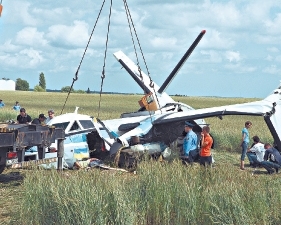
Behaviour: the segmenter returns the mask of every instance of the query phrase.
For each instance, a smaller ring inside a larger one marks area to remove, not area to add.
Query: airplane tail
[[[137,65],[125,55],[122,51],[119,51],[114,53],[115,58],[116,58],[119,62],[126,70],[136,82],[142,89],[147,96],[152,96],[153,99],[156,100],[156,95],[155,97],[154,91],[156,92],[159,105],[157,106],[156,104],[156,109],[160,108],[164,106],[168,103],[174,102],[174,101],[170,96],[165,93],[163,93],[160,95],[157,94],[159,87],[155,82],[153,88],[151,85],[151,81],[148,75],[143,72],[144,71],[139,71],[139,69]],[[141,107],[143,107],[142,102],[139,102]]]
[[[165,81],[164,82],[161,87],[154,83],[152,85],[152,82],[148,75],[147,75],[142,71],[140,71],[138,66],[132,61],[121,51],[116,52],[113,54],[115,57],[137,83],[143,90],[146,95],[139,101],[140,106],[145,109],[149,111],[154,111],[158,109],[163,107],[169,103],[175,103],[175,101],[167,94],[164,91],[170,83],[185,62],[198,44],[206,32],[205,30],[202,30],[191,46],[189,48]],[[154,105],[149,103],[145,103],[146,99],[154,101]],[[155,101],[156,99],[158,100],[158,106]]]

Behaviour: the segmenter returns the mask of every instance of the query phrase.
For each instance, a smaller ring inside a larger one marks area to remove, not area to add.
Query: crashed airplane
[[[86,159],[90,157],[95,157],[100,159],[104,159],[109,155],[115,155],[121,146],[131,146],[131,150],[127,150],[129,154],[133,155],[145,152],[149,152],[149,154],[160,153],[167,149],[169,145],[183,130],[183,126],[182,122],[176,123],[172,126],[164,128],[165,132],[159,130],[157,134],[155,132],[146,134],[145,127],[149,123],[165,114],[170,114],[176,112],[194,110],[192,107],[183,103],[176,102],[167,94],[163,92],[200,41],[206,31],[204,29],[198,36],[171,73],[160,88],[157,84],[150,85],[153,83],[148,76],[142,71],[127,57],[120,51],[113,54],[120,63],[129,73],[144,91],[145,95],[139,102],[141,107],[137,112],[123,113],[119,119],[115,119],[100,121],[97,117],[93,120],[90,116],[78,114],[76,109],[74,113],[69,113],[57,116],[46,125],[62,128],[64,129],[66,138],[64,142],[64,155],[63,160],[65,167],[72,168],[75,161]],[[195,128],[198,132],[198,136],[201,131],[201,127],[205,125],[204,119],[194,120]],[[45,154],[46,158],[56,157],[55,142]],[[55,163],[42,166],[46,167],[50,166],[55,167]],[[141,123],[144,126],[140,127]],[[122,145],[120,142],[122,139]]]
[[[149,153],[162,152],[174,141],[181,135],[184,121],[195,121],[202,118],[217,117],[222,118],[223,116],[232,115],[262,116],[264,119],[273,137],[276,148],[281,149],[281,99],[281,84],[278,88],[273,90],[272,94],[271,94],[263,100],[240,104],[231,105],[193,110],[174,112],[164,112],[161,114],[154,114],[149,117],[139,117],[137,122],[131,118],[131,124],[126,122],[127,131],[122,129],[122,123],[118,128],[117,124],[118,120],[108,121],[102,121],[103,127],[107,132],[103,134],[99,131],[100,127],[95,126],[101,138],[106,138],[110,137],[109,133],[113,133],[115,134],[114,138],[108,139],[107,142],[111,144],[109,153],[114,154],[119,150],[122,152],[133,156],[140,152],[148,151]],[[125,131],[119,135],[121,129]],[[116,122],[114,126],[112,121]],[[119,119],[120,123],[123,119]]]
[[[101,120],[87,116],[87,124],[86,128],[79,120],[75,120],[73,115],[66,115],[58,116],[56,122],[51,125],[60,127],[63,124],[68,124],[63,127],[68,130],[67,135],[72,142],[76,142],[74,136],[77,134],[83,134],[82,141],[86,143],[87,149],[85,153],[98,158],[103,159],[109,155],[116,156],[122,153],[128,158],[133,158],[145,152],[152,154],[161,154],[168,155],[169,145],[182,135],[185,120],[191,121],[195,124],[194,131],[199,135],[202,127],[206,124],[203,118],[213,117],[217,117],[221,118],[228,115],[238,115],[263,116],[266,123],[274,139],[276,147],[281,150],[281,144],[280,140],[281,134],[281,105],[280,99],[281,91],[281,86],[273,91],[274,92],[263,100],[253,102],[202,109],[197,110],[183,103],[176,102],[168,95],[164,91],[170,82],[201,39],[206,31],[202,31],[181,60],[160,88],[155,83],[153,88],[151,85],[151,81],[148,76],[144,73],[127,57],[121,51],[114,53],[114,56],[139,85],[144,91],[146,95],[139,101],[141,107],[137,112],[123,113],[119,119]],[[84,158],[78,157],[77,151],[75,158],[80,160]],[[60,120],[64,116],[65,121]],[[67,164],[72,165],[71,160]],[[78,118],[81,115],[76,113]]]

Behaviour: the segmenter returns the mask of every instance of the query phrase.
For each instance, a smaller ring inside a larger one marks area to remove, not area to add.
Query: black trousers
[[[212,163],[212,156],[201,156],[200,159],[200,165],[204,165],[205,167],[206,164],[211,165]]]

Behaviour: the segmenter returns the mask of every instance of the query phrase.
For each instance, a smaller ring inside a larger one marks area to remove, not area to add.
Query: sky
[[[281,78],[281,1],[271,0],[238,0],[234,1],[222,0],[126,0],[148,70],[153,81],[161,86],[170,73],[201,31],[206,30],[205,35],[166,90],[169,95],[204,96],[264,98],[279,86]],[[83,90],[100,91],[102,71],[104,70],[104,78],[102,90],[106,92],[137,93],[142,93],[141,89],[115,59],[112,53],[121,50],[135,62],[137,62],[132,39],[124,8],[124,2],[120,0],[112,0],[110,27],[108,25],[111,0],[106,0],[103,7],[98,20],[97,19],[104,0],[57,1],[35,0],[2,0],[3,10],[0,19],[0,78],[8,78],[14,80],[18,78],[26,80],[32,88],[39,83],[39,75],[42,71],[45,76],[47,89],[54,89],[59,90],[65,86],[70,86],[81,61],[78,78],[74,85],[74,90]],[[146,67],[135,37],[134,41],[138,57],[142,70],[147,73]],[[93,33],[84,58],[81,60],[92,32]],[[108,26],[109,31],[107,40]]]

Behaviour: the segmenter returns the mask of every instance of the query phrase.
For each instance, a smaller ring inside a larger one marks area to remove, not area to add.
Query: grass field
[[[216,141],[214,155],[216,162],[215,168],[205,170],[197,165],[193,166],[185,166],[177,159],[170,162],[146,161],[139,164],[136,174],[104,171],[96,169],[88,171],[65,171],[59,174],[55,171],[33,170],[6,170],[0,177],[0,224],[166,224],[281,224],[281,195],[279,189],[281,180],[279,174],[268,176],[262,168],[252,175],[252,169],[248,167],[245,171],[240,171],[239,166],[241,130],[246,120],[250,120],[254,123],[250,131],[251,136],[258,135],[263,142],[273,142],[272,138],[262,117],[226,116],[221,120],[217,118],[205,119],[210,125],[211,131]],[[80,107],[79,112],[105,119],[119,118],[121,112],[133,112],[139,108],[137,102],[141,96],[135,95],[102,95],[99,109],[100,96],[91,94],[71,94],[63,112],[73,112],[76,106]],[[6,106],[0,110],[0,122],[16,118],[17,113],[11,109],[15,101],[19,101],[21,106],[26,108],[28,114],[33,118],[51,108],[55,110],[57,115],[61,112],[67,93],[3,92],[0,95]],[[252,101],[257,99],[174,97],[174,99],[188,104],[195,108],[201,108]]]

